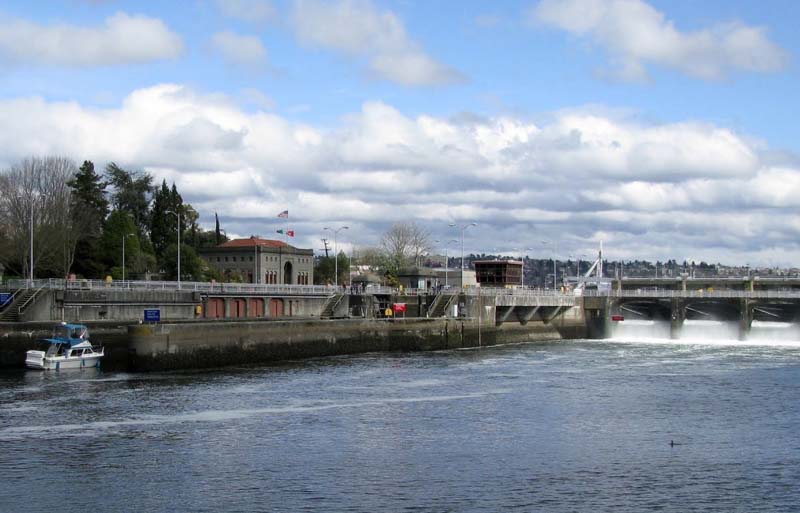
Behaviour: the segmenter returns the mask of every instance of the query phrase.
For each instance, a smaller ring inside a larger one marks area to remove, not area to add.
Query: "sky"
[[[460,254],[462,234],[466,252],[592,259],[602,242],[607,258],[690,261],[757,266],[800,266],[800,143],[797,57],[800,47],[796,25],[800,7],[794,0],[646,0],[412,1],[343,0],[29,1],[3,0],[0,9],[0,170],[28,156],[60,155],[101,167],[112,161],[174,184],[210,230],[216,213],[229,236],[281,237],[275,231],[287,227],[297,234],[291,244],[318,250],[336,227],[339,250],[376,245],[393,222],[412,221],[431,231],[435,253]],[[276,215],[288,209],[288,223]]]

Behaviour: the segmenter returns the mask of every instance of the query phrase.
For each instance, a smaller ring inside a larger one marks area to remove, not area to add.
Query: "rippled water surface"
[[[507,511],[797,511],[800,497],[800,344],[633,342],[583,341],[509,346],[466,351],[407,354],[380,354],[315,360],[278,366],[159,374],[121,374],[84,371],[69,373],[0,373],[0,511]]]

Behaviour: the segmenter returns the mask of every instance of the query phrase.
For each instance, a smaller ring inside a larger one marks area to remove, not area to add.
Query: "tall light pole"
[[[333,231],[334,237],[334,246],[335,268],[335,285],[338,289],[338,258],[337,237],[338,231],[350,229],[348,226],[343,226],[336,229],[329,227],[324,227],[323,230]]]
[[[461,287],[463,290],[464,284],[464,238],[465,230],[471,226],[477,226],[477,223],[474,222],[466,224],[460,226],[461,232]],[[449,226],[452,227],[457,227],[456,223],[450,223]]]
[[[554,262],[553,266],[554,270],[553,277],[554,275],[554,288],[553,286],[554,293],[557,288],[557,270],[556,263],[557,253],[558,241],[543,240],[540,242],[544,245],[550,244],[552,241],[553,245],[553,258]]]
[[[180,263],[181,265],[180,252],[180,234],[181,230],[180,221],[180,211],[177,212],[168,210],[164,212],[175,215],[176,215],[177,219],[177,286],[180,290],[181,280],[181,270]]]
[[[122,242],[122,280],[124,283],[125,279],[125,249],[126,239],[131,236],[133,236],[136,234],[130,233],[123,235]]]
[[[34,271],[34,245],[33,240],[34,234],[34,201],[32,195],[31,199],[30,220],[30,282],[29,287],[33,287]]]
[[[449,245],[453,243],[458,243],[458,240],[454,239],[451,239],[444,244],[444,248],[445,252],[444,254],[445,258],[444,264],[445,282],[445,287],[449,287],[448,278],[448,269],[449,265],[448,250]],[[435,240],[434,243],[440,243],[440,240]]]

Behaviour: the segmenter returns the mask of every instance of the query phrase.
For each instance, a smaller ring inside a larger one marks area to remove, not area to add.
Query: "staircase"
[[[329,318],[333,317],[337,307],[341,303],[345,296],[344,294],[335,294],[327,300],[323,309],[320,315],[321,318]]]
[[[35,298],[42,289],[37,289],[30,288],[26,289],[20,289],[15,292],[10,303],[8,303],[0,313],[0,322],[18,322],[22,313],[26,307],[34,302]]]
[[[439,293],[433,302],[430,306],[427,314],[429,318],[444,317],[455,298],[457,298],[459,294],[451,294],[444,292]]]

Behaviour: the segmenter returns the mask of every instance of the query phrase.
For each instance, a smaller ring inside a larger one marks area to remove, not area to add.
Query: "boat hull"
[[[26,366],[31,369],[48,370],[65,370],[91,368],[99,367],[103,353],[88,355],[77,357],[46,357],[42,351],[28,351],[26,358]]]

